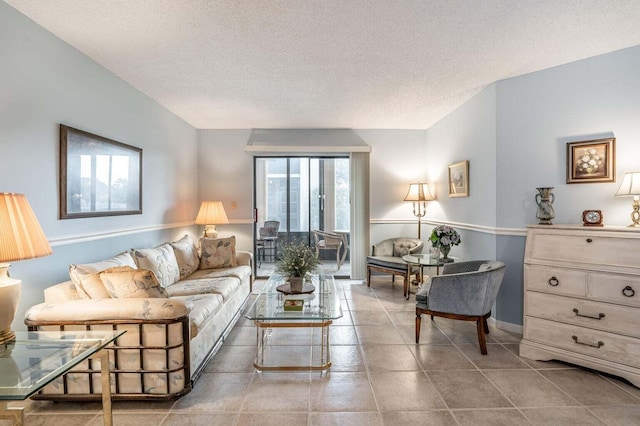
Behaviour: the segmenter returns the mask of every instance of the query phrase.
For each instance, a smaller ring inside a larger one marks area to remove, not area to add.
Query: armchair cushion
[[[372,246],[372,256],[393,256],[400,257],[407,254],[414,253],[421,253],[424,244],[420,239],[407,237],[397,237],[384,240]]]
[[[407,271],[408,265],[401,257],[391,256],[367,256],[367,264],[370,265],[378,266]]]
[[[491,307],[495,301],[504,273],[504,263],[496,261],[474,261],[472,262],[461,262],[457,265],[457,269],[468,269],[469,265],[474,270],[458,273],[451,273],[452,268],[444,268],[443,275],[434,276],[422,285],[416,296],[416,307],[433,311],[463,315],[484,315],[491,311]],[[482,266],[484,270],[478,270]]]
[[[393,242],[393,256],[400,257],[407,255],[411,253],[413,249],[415,249],[418,244],[416,242],[407,240],[399,240]]]

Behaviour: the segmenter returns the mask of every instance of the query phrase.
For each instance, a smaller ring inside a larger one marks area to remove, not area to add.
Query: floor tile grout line
[[[409,351],[412,355],[418,366],[420,366],[422,374],[424,375],[433,388],[449,414],[453,418],[457,425],[461,425],[460,424],[452,412],[444,397],[440,391],[437,387],[433,382],[431,378],[417,358],[414,352],[409,348],[409,344],[404,346],[406,346]],[[394,323],[394,327],[397,333],[401,332]],[[388,313],[386,309],[385,309],[383,304],[383,309]]]
[[[600,372],[596,372],[597,376],[598,375],[610,383],[631,396],[636,399],[638,399],[638,404],[640,404],[640,396],[637,396],[630,392],[626,389],[618,384],[616,381],[611,380],[611,378],[604,374]]]

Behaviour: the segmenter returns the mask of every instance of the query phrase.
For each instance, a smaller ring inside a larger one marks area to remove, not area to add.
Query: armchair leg
[[[370,287],[371,285],[371,269],[369,268],[367,268],[367,286]]]
[[[409,300],[410,296],[409,280],[405,277],[403,285],[403,293],[406,300]]]
[[[487,319],[491,314],[490,312],[483,316],[477,318],[476,325],[477,323],[477,331],[479,344],[480,346],[481,354],[486,355],[487,351],[486,339],[485,334],[488,334],[488,330]]]
[[[420,333],[421,327],[421,314],[418,310],[416,313],[415,328],[415,332],[416,344],[419,344]]]

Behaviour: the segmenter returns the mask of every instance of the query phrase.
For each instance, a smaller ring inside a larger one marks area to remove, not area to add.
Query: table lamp
[[[616,196],[634,196],[633,209],[631,216],[633,223],[627,226],[630,227],[640,227],[640,172],[626,172],[622,183],[615,195]]]
[[[418,218],[418,239],[421,239],[421,219],[426,215],[426,201],[433,201],[435,198],[428,184],[418,182],[410,184],[409,190],[403,201],[413,201],[413,214]]]
[[[12,193],[0,193],[0,344],[10,341],[15,339],[15,333],[10,329],[17,309],[21,290],[21,281],[9,276],[9,262],[47,256],[53,253],[51,248],[25,195]]]
[[[195,223],[199,225],[205,225],[204,236],[206,238],[217,238],[218,233],[214,225],[221,224],[228,224],[229,222],[222,203],[221,201],[203,201],[197,216]]]

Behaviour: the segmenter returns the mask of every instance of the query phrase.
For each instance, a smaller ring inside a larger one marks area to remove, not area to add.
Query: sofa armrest
[[[167,320],[173,320],[181,318],[189,314],[193,305],[187,301],[168,298],[128,298],[124,299],[88,299],[51,303],[42,303],[29,308],[25,314],[25,325],[41,325],[47,323],[53,324],[64,323],[76,323],[80,321],[115,321],[136,320],[140,321]]]
[[[250,266],[253,270],[253,255],[251,252],[247,251],[236,251],[237,265],[239,266],[243,265]]]

